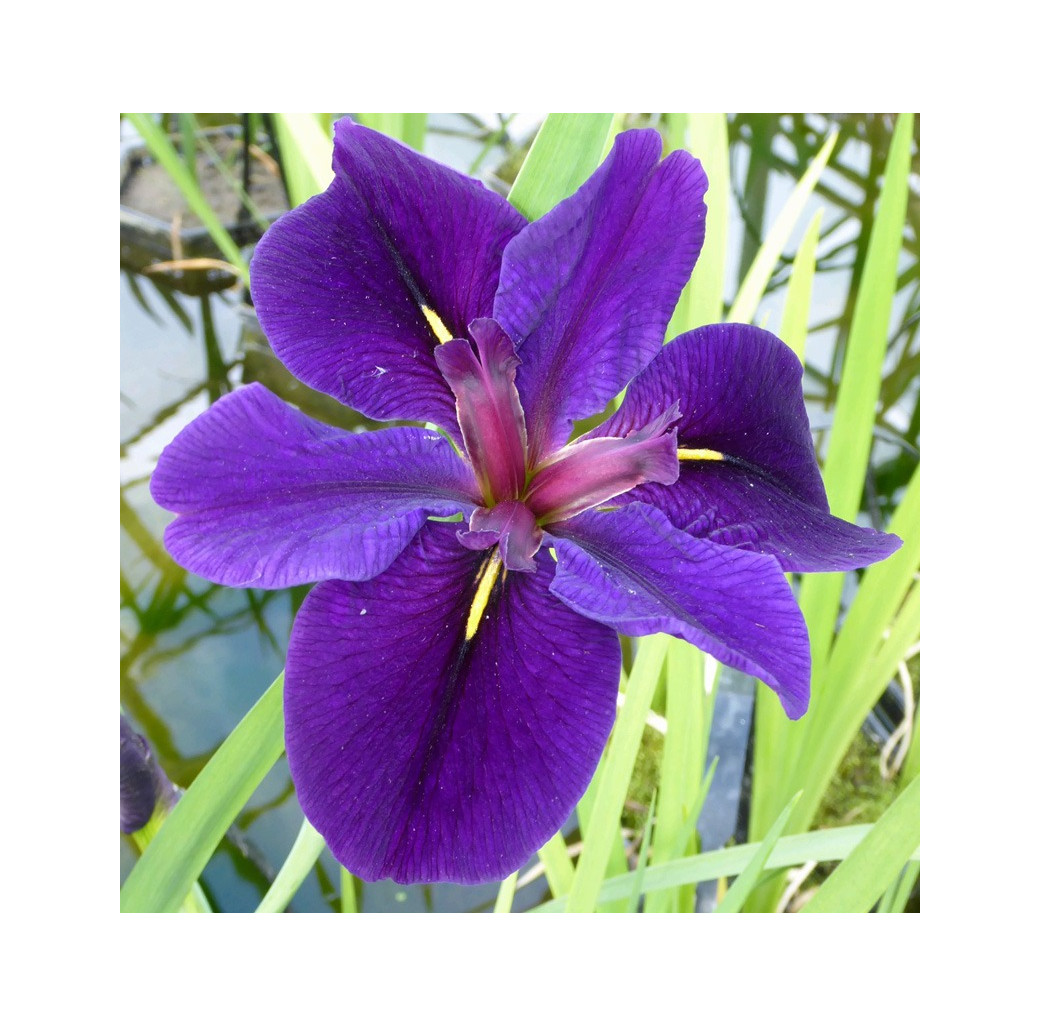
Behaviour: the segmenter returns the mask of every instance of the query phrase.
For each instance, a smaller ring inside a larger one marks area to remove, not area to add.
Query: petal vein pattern
[[[776,559],[696,539],[675,528],[661,512],[640,502],[611,513],[587,513],[551,528],[560,564],[551,591],[578,612],[634,637],[662,631],[681,637],[728,664],[758,677],[776,691],[788,715],[795,719],[806,712],[809,694],[809,645],[804,620]]]
[[[598,412],[650,361],[662,344],[669,319],[701,249],[704,236],[706,178],[699,162],[680,150],[660,161],[661,139],[654,131],[630,131],[618,136],[614,148],[591,178],[571,197],[517,235],[506,248],[493,314],[516,344],[520,361],[516,383],[527,418],[530,466],[534,466],[565,442],[575,419]]]
[[[316,586],[300,609],[291,640],[286,673],[286,749],[303,810],[344,865],[367,880],[389,876],[401,883],[442,878],[469,883],[503,879],[558,829],[589,783],[614,718],[621,651],[615,632],[581,617],[548,593],[555,565],[546,552],[538,553],[536,573],[498,576],[474,638],[465,641],[466,621],[487,560],[458,545],[453,524],[427,524],[398,559],[379,579],[360,583],[330,582]]]
[[[710,325],[678,337],[632,382],[618,411],[589,434],[599,436],[625,433],[679,401],[682,413],[676,425],[680,458],[679,480],[666,488],[654,483],[642,484],[619,498],[618,503],[644,502],[662,509],[674,524],[695,536],[775,556],[785,571],[836,571],[862,567],[889,556],[901,543],[895,536],[863,528],[831,516],[815,453],[801,387],[802,368],[795,354],[771,333],[745,324]],[[684,460],[683,451],[707,450],[723,457]]]
[[[366,579],[385,571],[429,515],[470,515],[479,499],[470,469],[441,437],[420,429],[394,427],[358,436],[312,421],[256,383],[223,398],[185,429],[163,453],[150,484],[157,503],[181,515],[166,530],[165,542],[172,555],[189,570],[224,585],[278,588],[332,578]]]
[[[527,223],[504,199],[482,185],[345,118],[336,124],[334,158],[335,177],[329,189],[277,220],[259,241],[251,266],[253,297],[261,322],[277,355],[299,379],[373,418],[430,421],[457,435],[453,398],[432,356],[439,341],[422,307],[429,308],[454,336],[461,336],[472,319],[491,315],[504,245]]]

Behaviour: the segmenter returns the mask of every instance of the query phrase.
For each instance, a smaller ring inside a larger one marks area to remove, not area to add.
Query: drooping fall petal
[[[727,664],[757,677],[776,691],[787,714],[795,719],[806,711],[809,695],[810,655],[805,622],[778,563],[771,557],[719,545],[690,536],[673,526],[661,512],[640,502],[616,511],[586,513],[551,529],[560,565],[550,590],[576,611],[634,637],[662,631],[683,638]]]
[[[614,719],[621,651],[614,631],[585,619],[548,593],[555,565],[547,552],[537,554],[537,573],[498,575],[472,638],[466,639],[471,609],[487,559],[458,545],[453,524],[427,524],[386,573],[367,583],[326,582],[312,590],[298,615],[289,648],[285,688],[286,750],[303,810],[344,866],[367,880],[390,876],[400,883],[441,879],[469,883],[503,879],[559,828],[589,782]]]

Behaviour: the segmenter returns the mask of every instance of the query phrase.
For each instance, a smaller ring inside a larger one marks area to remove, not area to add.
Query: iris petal
[[[439,340],[424,305],[458,338],[472,319],[491,315],[503,247],[527,223],[508,203],[483,185],[344,118],[335,125],[334,179],[328,190],[280,218],[261,238],[251,264],[252,294],[260,320],[277,355],[298,378],[372,418],[431,421],[457,434],[453,398],[432,357]]]
[[[494,317],[515,342],[521,362],[516,382],[527,418],[530,466],[534,466],[567,440],[573,420],[598,412],[648,363],[662,344],[670,315],[698,257],[704,238],[706,177],[698,161],[680,150],[660,161],[661,141],[656,132],[646,130],[621,133],[603,164],[574,195],[523,230],[505,249]]]
[[[614,719],[621,649],[613,631],[584,619],[548,593],[555,563],[545,552],[537,554],[537,573],[499,575],[473,640],[465,643],[465,628],[484,558],[458,545],[454,525],[430,523],[381,577],[364,583],[328,582],[313,588],[298,614],[289,648],[285,689],[286,749],[303,810],[344,866],[367,880],[389,876],[401,883],[436,880],[472,883],[501,879],[517,868],[559,828],[588,785]]]
[[[307,418],[255,383],[224,397],[191,424],[164,450],[150,483],[156,503],[181,515],[166,529],[165,544],[176,560],[192,572],[224,585],[278,588],[332,578],[367,579],[385,570],[415,534],[428,515],[449,516],[473,511],[478,494],[470,470],[444,438],[418,428],[391,428],[355,436]]]
[[[641,503],[635,503],[612,513],[587,513],[551,528],[560,565],[550,590],[579,613],[634,637],[662,631],[681,637],[727,664],[757,677],[776,691],[787,715],[800,718],[808,706],[810,662],[807,630],[799,608],[775,558],[696,539],[674,527],[659,510]]]
[[[698,537],[774,556],[785,571],[842,571],[863,567],[887,557],[902,545],[899,537],[850,524],[797,497],[754,468],[714,462],[681,463],[679,481],[667,488],[654,485],[639,486],[619,500],[646,502],[662,510],[675,525]]]
[[[667,488],[645,483],[620,498],[618,502],[647,502],[663,510],[675,525],[701,537],[775,556],[786,571],[832,571],[864,566],[889,556],[901,543],[895,536],[859,527],[831,516],[816,458],[801,387],[802,367],[794,353],[770,332],[747,325],[723,324],[704,327],[678,337],[633,381],[619,410],[590,434],[601,436],[628,431],[678,401],[682,415],[676,425],[680,450],[707,449],[725,455],[725,460],[681,460],[679,482]]]

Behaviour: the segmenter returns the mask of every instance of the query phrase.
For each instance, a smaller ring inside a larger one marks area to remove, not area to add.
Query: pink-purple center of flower
[[[668,428],[680,417],[677,404],[640,429],[621,437],[585,437],[546,455],[529,449],[524,414],[514,379],[520,362],[511,340],[494,319],[481,318],[468,326],[475,346],[465,339],[451,339],[438,346],[434,356],[454,395],[463,440],[484,502],[471,516],[467,531],[458,532],[463,545],[479,551],[498,543],[503,563],[508,569],[534,571],[534,557],[542,542],[544,526],[566,520],[647,482],[673,484],[679,476],[675,431]]]

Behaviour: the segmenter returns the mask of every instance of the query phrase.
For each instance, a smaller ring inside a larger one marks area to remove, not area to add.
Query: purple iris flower
[[[155,757],[146,739],[131,728],[125,717],[121,713],[120,723],[120,831],[129,834],[141,829],[151,820],[157,805],[167,812],[178,800],[179,792],[156,762]]]
[[[179,515],[165,533],[167,548],[187,569],[224,585],[276,588],[315,582],[292,627],[285,677],[286,751],[302,808],[342,864],[362,878],[475,883],[505,878],[561,826],[591,780],[614,720],[621,658],[618,636],[668,632],[767,683],[793,718],[808,708],[810,665],[806,627],[783,572],[847,570],[883,559],[900,540],[831,518],[814,454],[795,355],[767,331],[736,324],[701,327],[662,347],[667,323],[703,245],[707,180],[699,162],[683,151],[661,158],[661,138],[651,130],[623,132],[596,173],[573,195],[533,224],[484,186],[344,118],[335,128],[334,180],[326,192],[279,219],[261,239],[250,267],[256,311],[276,353],[299,379],[374,419],[416,421],[441,429],[399,426],[354,435],[311,420],[254,383],[226,396],[186,428],[165,451],[151,481],[156,502]],[[570,442],[574,422],[602,411],[627,385],[620,408],[590,432]]]

